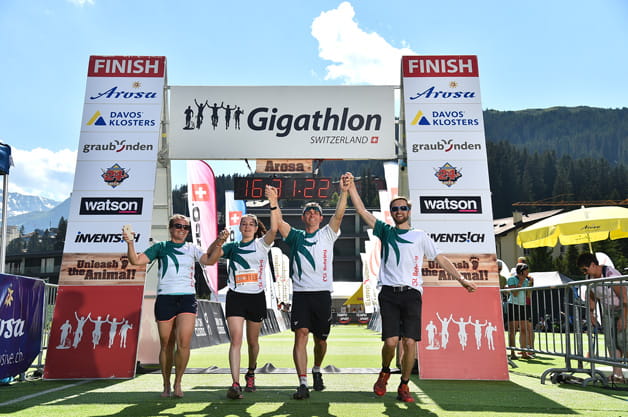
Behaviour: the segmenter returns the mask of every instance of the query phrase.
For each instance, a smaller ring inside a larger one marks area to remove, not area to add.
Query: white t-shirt
[[[424,231],[416,229],[398,229],[377,219],[374,229],[373,234],[381,240],[381,259],[378,286],[409,286],[422,292],[422,285],[423,281],[421,272],[424,255],[432,261],[440,252],[433,241]]]
[[[333,247],[335,242],[340,235],[340,229],[337,233],[333,231],[329,225],[327,225],[313,233],[307,233],[303,230],[292,228],[285,241],[291,248],[290,264],[293,287],[293,291],[300,292],[328,291],[333,293]]]
[[[263,237],[246,242],[237,241],[223,245],[223,257],[229,260],[228,273],[228,287],[236,292],[253,294],[260,293],[265,289],[265,283],[266,269],[268,265],[268,252],[273,244],[267,245]]]
[[[151,261],[158,258],[159,264],[159,280],[157,292],[158,295],[167,294],[195,294],[195,280],[194,276],[195,264],[205,252],[200,247],[188,242],[178,244],[171,241],[164,241],[155,244],[147,249],[144,253]]]

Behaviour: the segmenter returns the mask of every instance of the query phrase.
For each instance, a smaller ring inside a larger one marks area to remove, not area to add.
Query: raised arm
[[[214,265],[223,254],[222,245],[225,243],[229,236],[229,232],[227,229],[223,229],[219,234],[215,241],[210,244],[206,254],[203,255],[200,260],[201,263],[207,265]]]
[[[265,193],[265,197],[269,200],[270,218],[270,225],[268,230],[264,236],[264,240],[267,245],[269,245],[275,240],[276,234],[279,228],[279,224],[281,217],[279,212],[278,197],[277,189],[274,187],[266,184]]]
[[[358,193],[357,189],[355,185],[353,174],[349,173],[344,174],[347,176],[349,183],[349,194],[351,198],[352,203],[358,213],[362,219],[369,227],[373,228],[376,222],[376,218],[368,211],[367,211],[361,198]]]
[[[145,265],[150,263],[150,259],[143,253],[136,253],[134,246],[134,241],[135,233],[126,229],[126,227],[123,227],[122,232],[123,239],[127,244],[127,255],[129,262],[133,265]]]
[[[455,278],[469,293],[474,292],[477,288],[475,283],[464,278],[447,257],[442,254],[440,254],[435,257],[437,261],[446,272],[455,277]]]
[[[348,192],[350,182],[349,178],[347,174],[343,174],[340,179],[339,184],[341,192],[337,203],[335,212],[329,222],[329,225],[332,230],[337,233],[339,231],[342,220],[347,206]]]

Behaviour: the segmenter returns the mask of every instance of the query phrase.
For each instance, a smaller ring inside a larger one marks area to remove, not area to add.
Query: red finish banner
[[[422,339],[419,345],[419,370],[421,379],[482,380],[509,380],[505,346],[502,306],[498,287],[481,287],[474,293],[470,294],[464,288],[438,287],[425,287],[423,296]]]
[[[150,77],[161,78],[165,75],[166,60],[166,56],[90,56],[88,71],[88,77]]]
[[[44,379],[113,378],[132,378],[135,374],[136,357],[143,292],[143,286],[59,286],[44,370]]]
[[[477,60],[477,56],[473,55],[456,55],[452,56],[406,56],[402,57],[402,77],[479,77],[479,72]]]

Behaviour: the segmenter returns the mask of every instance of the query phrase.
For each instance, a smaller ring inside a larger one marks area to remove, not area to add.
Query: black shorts
[[[183,295],[158,295],[155,303],[154,310],[155,317],[157,321],[167,321],[171,320],[180,314],[197,314],[197,301],[194,294],[187,294]]]
[[[402,337],[411,338],[417,341],[421,341],[421,328],[422,296],[420,291],[406,287],[401,291],[389,286],[382,286],[378,299],[380,308],[382,327],[382,340],[392,337]]]
[[[519,321],[526,320],[531,321],[531,307],[524,305],[520,305],[508,303],[508,321]]]
[[[331,293],[328,291],[320,291],[316,292],[294,292],[293,295],[291,315],[291,331],[301,328],[306,328],[319,339],[326,340],[330,332],[332,318],[331,315]]]
[[[236,316],[245,318],[245,320],[256,322],[261,322],[266,318],[267,312],[265,292],[255,294],[241,293],[234,291],[230,289],[227,294],[226,299],[226,317]]]

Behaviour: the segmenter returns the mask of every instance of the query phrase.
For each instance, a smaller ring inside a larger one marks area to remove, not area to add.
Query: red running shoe
[[[373,388],[374,393],[378,396],[382,396],[385,395],[387,382],[390,377],[390,372],[380,372],[377,380]]]
[[[247,392],[254,392],[256,391],[255,380],[255,375],[253,374],[247,374],[249,373],[245,374],[245,379],[246,383],[245,390]]]
[[[401,384],[397,390],[398,394],[397,399],[407,403],[414,403],[415,401],[413,397],[411,396],[408,385],[406,384]]]

